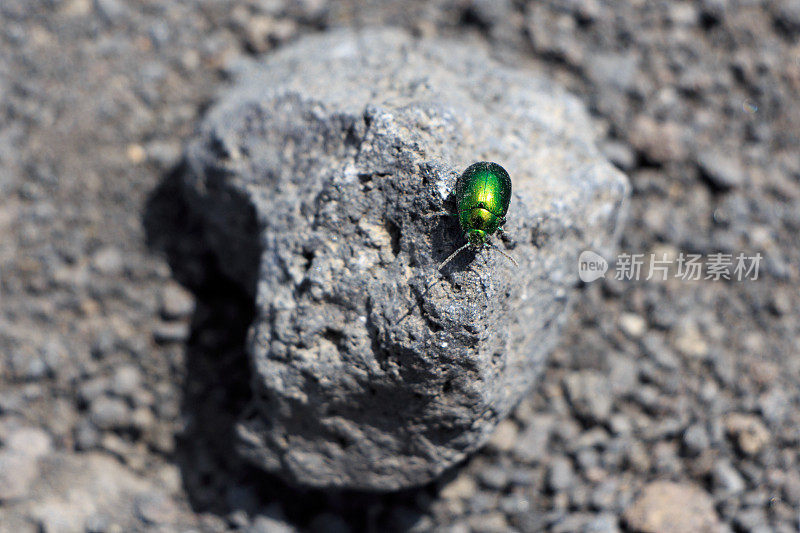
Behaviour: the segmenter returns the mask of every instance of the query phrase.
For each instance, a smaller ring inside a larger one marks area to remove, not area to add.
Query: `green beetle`
[[[468,242],[454,252],[439,266],[439,271],[463,250],[469,247],[477,250],[485,246],[491,246],[518,266],[515,260],[488,240],[491,235],[502,229],[511,198],[512,186],[510,177],[506,170],[495,162],[483,162],[473,163],[463,172],[456,182],[455,193],[460,226]]]

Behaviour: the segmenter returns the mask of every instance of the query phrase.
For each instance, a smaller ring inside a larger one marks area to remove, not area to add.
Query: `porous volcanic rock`
[[[444,40],[417,40],[397,30],[340,31],[307,38],[243,69],[239,79],[210,110],[187,153],[186,194],[192,207],[204,217],[208,241],[224,271],[254,295],[257,310],[248,345],[254,371],[254,401],[239,427],[240,451],[262,467],[303,486],[390,490],[423,484],[479,447],[536,381],[546,357],[557,341],[577,280],[577,257],[584,248],[609,253],[621,228],[628,180],[605,160],[594,144],[592,124],[579,101],[545,78],[499,64],[481,48]],[[481,159],[499,162],[513,177],[513,194],[504,236],[492,241],[519,261],[518,269],[493,249],[465,252],[440,272],[437,265],[465,241],[453,211],[453,184],[466,166]]]

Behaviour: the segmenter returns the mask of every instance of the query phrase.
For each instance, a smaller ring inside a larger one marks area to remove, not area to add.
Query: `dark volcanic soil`
[[[795,0],[671,2],[576,0],[559,3],[481,0],[354,2],[251,0],[234,4],[209,0],[1,0],[0,5],[0,462],[0,531],[49,530],[162,530],[347,531],[400,529],[462,531],[564,531],[671,530],[797,531],[800,512],[800,291],[800,126],[800,4]],[[507,63],[544,70],[582,97],[595,117],[607,156],[630,176],[634,191],[621,249],[630,253],[762,253],[758,281],[601,281],[584,286],[567,333],[540,386],[499,429],[488,447],[434,486],[390,496],[296,491],[238,461],[232,451],[231,424],[248,398],[248,369],[242,346],[253,305],[219,274],[175,188],[183,143],[237,64],[307,34],[338,26],[401,25],[420,35],[445,35],[487,41]]]

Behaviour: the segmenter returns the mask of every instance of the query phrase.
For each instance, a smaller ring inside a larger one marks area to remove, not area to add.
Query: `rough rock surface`
[[[55,533],[81,531],[134,531],[137,525],[136,518],[152,527],[166,522],[179,528],[180,507],[159,486],[132,473],[113,459],[105,455],[94,453],[77,456],[60,453],[35,458],[36,479],[20,494],[0,508],[0,533],[12,533],[43,531]]]
[[[628,187],[625,177],[607,162],[593,144],[593,128],[580,102],[544,79],[499,65],[483,50],[442,40],[416,40],[396,30],[341,31],[304,40],[249,68],[212,109],[187,153],[188,167],[184,182],[191,205],[205,217],[208,239],[225,271],[256,297],[256,314],[248,344],[255,372],[255,400],[239,431],[242,452],[261,466],[301,485],[389,490],[425,483],[478,448],[536,381],[548,353],[556,343],[577,279],[576,259],[582,249],[609,250],[620,229]],[[478,159],[499,161],[511,174],[514,188],[505,237],[493,240],[518,260],[518,269],[492,250],[465,253],[439,273],[436,266],[465,240],[452,213],[452,189],[459,172]]]

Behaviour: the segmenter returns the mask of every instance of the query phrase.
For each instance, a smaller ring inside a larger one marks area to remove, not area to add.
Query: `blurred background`
[[[793,0],[618,1],[574,0],[560,2],[497,0],[380,1],[272,0],[1,0],[0,16],[0,531],[480,531],[685,531],[788,532],[800,529],[800,271],[800,2]],[[387,496],[295,490],[241,462],[232,451],[230,427],[250,394],[243,343],[253,304],[219,273],[168,178],[180,170],[182,146],[241,60],[269,53],[306,35],[339,26],[395,25],[422,37],[443,36],[483,42],[506,64],[545,72],[582,98],[596,120],[602,151],[632,180],[631,214],[619,248],[627,253],[763,254],[758,280],[603,280],[582,286],[566,333],[539,386],[498,429],[487,447],[431,486]]]

